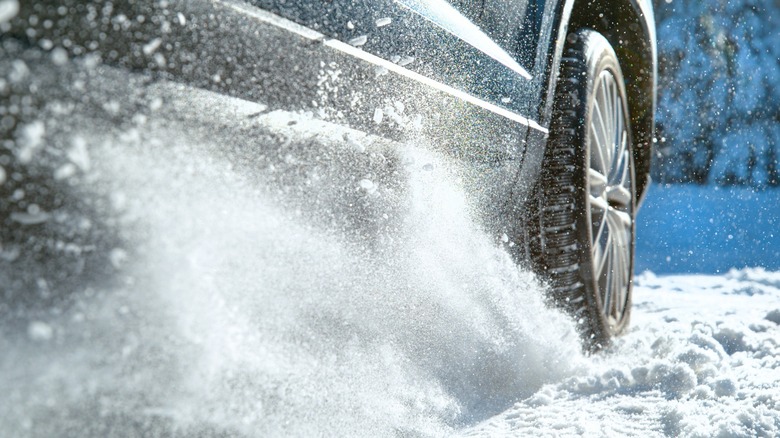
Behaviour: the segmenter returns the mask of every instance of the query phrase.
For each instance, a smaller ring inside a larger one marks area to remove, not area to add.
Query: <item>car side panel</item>
[[[251,4],[322,33],[327,37],[354,45],[369,53],[401,65],[405,68],[468,93],[525,117],[536,108],[534,80],[524,78],[457,35],[438,26],[431,20],[393,0],[334,0],[327,2],[268,0],[248,0]],[[522,18],[522,8],[507,6],[513,3],[506,1],[491,1],[483,8],[480,2],[452,2],[463,15],[482,29],[491,28],[485,33],[497,39],[497,44],[509,52],[513,45],[512,39],[520,25],[510,21]],[[500,17],[502,11],[511,12],[511,16]],[[429,3],[419,1],[409,3]]]

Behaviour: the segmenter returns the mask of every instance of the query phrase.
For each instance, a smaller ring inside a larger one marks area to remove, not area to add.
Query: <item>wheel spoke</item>
[[[608,173],[610,166],[608,151],[609,146],[607,145],[606,130],[600,107],[599,109],[598,101],[594,106],[594,115],[598,117],[598,125],[594,125],[594,122],[591,122],[591,131],[596,139],[597,153],[600,159],[601,169],[604,173]]]
[[[612,140],[611,138],[613,130],[614,122],[612,119],[609,100],[605,92],[607,85],[604,80],[602,82],[602,86],[600,90],[600,99],[598,99],[598,105],[600,109],[600,113],[602,116],[602,128],[603,144],[605,148],[605,152],[607,153],[606,160],[607,158],[606,165],[610,167],[612,158],[611,153]]]
[[[621,185],[610,186],[606,191],[608,200],[610,205],[617,206],[621,208],[625,208],[628,207],[631,201],[631,193],[628,189]]]
[[[611,213],[609,224],[612,237],[611,244],[612,257],[609,268],[612,280],[610,284],[612,301],[612,306],[609,315],[616,319],[619,318],[618,307],[626,285],[625,280],[625,247],[625,243],[622,225],[620,219]]]
[[[590,130],[591,158],[591,163],[590,168],[595,169],[599,172],[607,173],[609,169],[606,164],[604,154],[604,148],[599,137],[596,133],[597,128],[593,122],[591,122]],[[597,163],[594,163],[593,156],[595,152]]]
[[[589,137],[591,147],[587,178],[588,182],[591,228],[593,272],[601,299],[603,314],[608,324],[613,326],[619,324],[625,312],[630,279],[633,224],[633,194],[631,176],[631,160],[622,95],[612,72],[605,70],[596,81]]]
[[[613,285],[613,297],[614,295],[612,314],[616,319],[620,316],[618,312],[618,307],[620,303],[620,297],[625,289],[624,278],[625,271],[624,270],[624,241],[622,233],[621,233],[616,230],[613,243],[615,256],[613,260],[613,269],[615,277],[615,281]]]
[[[608,181],[607,176],[595,169],[591,168],[588,170],[589,182],[589,186],[591,194],[595,194],[599,195],[606,191]]]
[[[614,121],[613,141],[616,149],[615,154],[616,157],[622,157],[622,153],[621,134],[623,130],[623,125],[622,108],[620,104],[617,87],[612,87],[612,99],[613,111],[615,122]]]
[[[610,80],[612,75],[605,71],[602,74],[602,85],[601,89],[603,112],[608,115],[607,122],[604,134],[606,140],[605,145],[608,156],[608,162],[609,169],[613,169],[615,156],[614,155],[615,149],[614,145],[615,123],[611,85]]]
[[[630,230],[633,222],[631,215],[629,213],[621,211],[614,209],[610,209],[610,214],[615,217],[617,223],[621,225],[623,230]]]
[[[601,274],[606,276],[602,293],[603,301],[603,311],[608,317],[609,313],[611,296],[613,289],[611,286],[613,279],[613,272],[611,268],[613,255],[613,248],[610,244],[607,249],[607,253],[604,261],[605,263],[599,271]]]

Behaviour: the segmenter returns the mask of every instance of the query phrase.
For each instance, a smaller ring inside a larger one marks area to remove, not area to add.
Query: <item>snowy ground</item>
[[[21,239],[3,242],[0,277],[9,282],[0,311],[0,431],[13,437],[226,436],[777,436],[780,431],[780,273],[748,268],[715,275],[639,275],[631,329],[609,349],[595,356],[583,356],[568,320],[542,303],[543,288],[475,225],[452,164],[413,144],[397,145],[302,115],[267,111],[264,106],[104,68],[89,59],[75,62],[28,56],[22,64],[1,59],[18,83],[35,82],[26,104],[40,105],[20,123],[10,146],[16,160],[35,175],[3,206]],[[24,178],[3,161],[5,188]]]
[[[640,436],[738,437],[777,436],[780,431],[780,275],[758,269],[732,270],[724,275],[671,275],[658,277],[648,272],[637,278],[632,328],[607,351],[584,361],[581,369],[559,382],[547,385],[503,413],[463,433],[467,436]]]

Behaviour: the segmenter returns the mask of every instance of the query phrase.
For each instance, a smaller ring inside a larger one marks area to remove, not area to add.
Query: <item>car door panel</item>
[[[491,28],[483,33],[496,40],[494,45],[512,60],[502,63],[495,52],[469,40],[469,36],[462,33],[464,27],[448,27],[414,6],[441,6],[442,0],[425,1],[421,0],[402,1],[384,0],[335,0],[329,1],[249,0],[250,3],[322,33],[327,37],[351,44],[367,52],[400,65],[414,72],[463,91],[525,117],[536,112],[538,104],[531,99],[535,95],[536,81],[519,73],[527,69],[515,61],[517,57],[513,52],[514,41],[520,34],[513,22],[525,13],[524,1],[514,2],[507,0],[489,0],[485,2],[452,2],[452,6],[470,23],[480,30]]]

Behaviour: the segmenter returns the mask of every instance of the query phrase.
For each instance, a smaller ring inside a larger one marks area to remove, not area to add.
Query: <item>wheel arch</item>
[[[585,28],[590,28],[602,34],[614,48],[621,66],[626,83],[626,88],[635,146],[634,151],[637,179],[637,199],[642,200],[648,185],[655,126],[654,118],[656,106],[657,72],[657,55],[655,23],[652,4],[649,0],[565,0],[560,3],[557,25],[553,30],[548,58],[549,82],[546,95],[546,103],[541,119],[546,122],[550,120],[560,61],[569,31]]]

